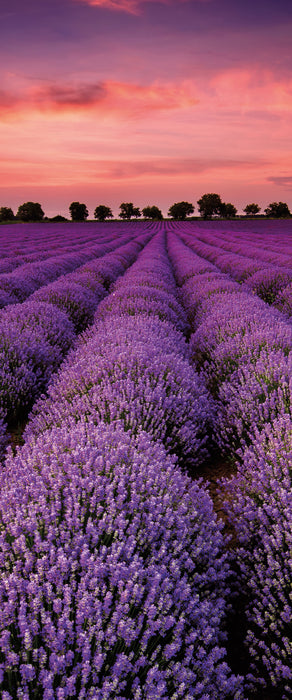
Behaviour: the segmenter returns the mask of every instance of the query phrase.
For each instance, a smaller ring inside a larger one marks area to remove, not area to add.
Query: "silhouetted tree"
[[[24,222],[38,222],[43,220],[44,214],[40,204],[35,202],[27,202],[19,206],[16,216],[16,218]]]
[[[14,219],[14,214],[11,208],[7,207],[1,207],[0,210],[0,222],[11,221]]]
[[[194,205],[188,202],[183,201],[181,202],[175,203],[169,208],[168,215],[177,220],[185,220],[187,216],[193,213],[194,211]]]
[[[196,202],[199,206],[199,210],[200,214],[204,219],[208,219],[215,215],[219,216],[222,215],[223,207],[223,203],[221,199],[220,195],[213,193],[209,193],[204,195]]]
[[[142,209],[142,213],[144,218],[155,220],[162,220],[163,216],[161,211],[157,206],[153,205],[154,206],[147,206]]]
[[[88,216],[90,214],[89,213],[85,204],[78,202],[72,202],[69,207],[69,209],[72,221],[80,222],[84,222]]]
[[[113,215],[111,210],[108,206],[104,205],[98,205],[95,209],[94,214],[94,218],[99,221],[101,222],[105,221],[106,218],[113,218]]]
[[[254,203],[253,203],[246,205],[246,206],[243,211],[246,213],[246,216],[253,216],[259,213],[261,208],[260,208],[258,204]]]
[[[267,217],[282,218],[286,218],[291,216],[291,213],[289,209],[287,204],[282,202],[273,202],[269,204],[269,205],[264,211]]]
[[[228,219],[233,218],[235,217],[237,213],[237,209],[236,208],[232,203],[222,203],[221,214],[221,216]]]
[[[64,222],[69,221],[67,218],[62,215],[59,214],[52,217],[48,220],[51,222],[60,223]]]
[[[133,203],[129,202],[131,203],[122,203],[119,207],[121,211],[119,215],[120,218],[129,220],[133,217],[138,218],[142,215],[141,214],[139,207],[134,207]]]

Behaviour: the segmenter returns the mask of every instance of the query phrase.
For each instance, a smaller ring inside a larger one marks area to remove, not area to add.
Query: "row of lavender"
[[[181,290],[181,297],[191,322],[193,332],[190,341],[191,354],[216,402],[214,432],[217,443],[226,454],[238,459],[236,476],[230,481],[225,480],[224,487],[227,492],[227,512],[237,535],[239,545],[236,551],[236,566],[238,570],[238,586],[245,596],[246,632],[246,645],[249,651],[248,687],[251,691],[260,685],[276,688],[279,698],[292,697],[292,637],[291,633],[292,603],[291,597],[292,587],[292,488],[291,467],[292,445],[291,394],[292,327],[285,317],[222,273],[212,263],[196,254],[171,232],[168,237],[168,249]],[[193,238],[192,247],[197,247],[197,241]]]
[[[206,229],[194,238],[191,233],[192,228],[189,223],[180,232],[184,241],[190,245],[197,254],[206,258],[226,273],[252,291],[269,304],[273,304],[281,311],[289,316],[292,316],[292,262],[291,239],[286,231],[281,239],[281,248],[266,237],[265,230],[259,236],[256,246],[254,233],[250,237],[243,236],[241,232],[228,233]]]
[[[49,235],[44,235],[46,231],[45,227],[37,229],[39,241],[39,251],[36,250],[35,232],[32,228],[29,244],[30,254],[26,252],[25,242],[22,243],[22,251],[18,255],[13,245],[10,257],[2,256],[0,271],[0,307],[2,308],[10,304],[22,302],[38,289],[86,263],[95,258],[105,254],[122,244],[123,240],[128,241],[135,237],[134,231],[126,230],[124,226],[118,230],[110,225],[106,231],[96,226],[95,229],[78,229],[73,231],[63,226],[63,229],[58,228]],[[23,227],[16,227],[19,237]],[[0,242],[0,255],[1,253],[1,240]]]
[[[204,384],[192,367],[184,334],[189,329],[186,316],[177,298],[177,290],[165,249],[164,235],[158,235],[149,242],[123,277],[119,278],[109,296],[99,304],[94,325],[84,333],[49,387],[48,395],[37,402],[25,433],[25,444],[14,457],[10,452],[1,479],[0,503],[1,523],[0,643],[2,699],[41,697],[45,700],[76,698],[155,700],[242,698],[241,679],[233,676],[225,660],[225,621],[229,590],[230,569],[221,525],[214,514],[210,497],[200,482],[193,482],[179,466],[185,463],[195,466],[205,456],[207,439],[214,419],[213,405]]]
[[[84,263],[87,258],[86,255],[90,254],[90,249],[100,245],[109,243],[117,237],[117,231],[113,227],[97,229],[73,225],[72,229],[61,225],[50,227],[25,225],[7,227],[8,231],[4,237],[0,227],[0,280],[5,281],[5,275],[15,271],[19,274],[21,266],[23,272],[27,272],[32,278],[36,278],[38,269],[37,265],[31,268],[31,263],[40,263],[52,258],[51,265],[47,267],[49,274],[53,274],[53,265],[63,265],[63,273],[74,267],[74,253],[83,252],[85,256]],[[129,232],[124,229],[121,234],[129,236]],[[7,285],[11,279],[11,285],[14,278],[8,276]],[[13,289],[8,289],[9,293],[13,294]],[[40,273],[43,274],[43,270],[40,264]],[[69,265],[68,269],[65,264],[65,260]]]
[[[17,421],[24,419],[36,398],[45,390],[52,373],[57,369],[78,334],[93,321],[95,311],[101,299],[105,297],[111,284],[134,260],[143,246],[151,237],[152,233],[147,232],[132,240],[124,236],[108,243],[94,247],[85,252],[80,251],[72,256],[75,270],[59,277],[53,282],[46,284],[36,291],[24,302],[8,306],[0,311],[0,441],[3,450],[6,440],[6,424],[12,425]],[[53,265],[54,273],[67,266],[68,258],[60,256]],[[87,262],[76,269],[76,263],[84,261],[84,257]],[[100,257],[94,257],[98,252]]]
[[[87,246],[126,234],[140,235],[137,222],[125,223],[121,222],[117,223],[107,222],[103,224],[86,222],[81,224],[71,222],[69,226],[65,224],[54,224],[46,225],[42,223],[14,225],[8,225],[0,228],[0,250],[1,264],[9,266],[12,260],[16,259],[18,264],[22,264],[21,259],[26,262],[44,258],[53,251],[60,252],[69,252],[83,244]],[[147,221],[142,225],[147,227]]]

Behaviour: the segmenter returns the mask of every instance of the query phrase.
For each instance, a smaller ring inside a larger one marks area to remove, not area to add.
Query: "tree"
[[[237,209],[236,208],[232,203],[222,203],[221,214],[221,216],[228,219],[233,218],[235,217],[237,213]]]
[[[1,207],[0,210],[0,222],[5,222],[14,220],[14,214],[11,208],[7,207]]]
[[[223,203],[221,199],[220,195],[213,193],[209,193],[203,195],[197,202],[199,206],[199,211],[201,216],[205,219],[211,218],[215,215],[219,216],[222,215],[223,207]]]
[[[27,202],[19,206],[16,216],[16,218],[24,222],[38,222],[43,220],[44,213],[39,203],[31,202]]]
[[[246,213],[246,216],[253,216],[259,213],[261,208],[260,208],[258,204],[254,203],[253,203],[246,205],[246,206],[243,211]]]
[[[163,216],[161,211],[157,206],[153,205],[154,206],[147,206],[142,209],[142,213],[144,218],[155,220],[162,220]]]
[[[113,218],[113,215],[111,210],[108,206],[104,205],[98,205],[95,209],[94,214],[94,218],[96,219],[100,222],[104,222],[106,218]]]
[[[194,212],[194,208],[193,204],[183,201],[181,202],[173,204],[169,209],[168,214],[168,215],[177,220],[185,220],[187,216],[193,213]]]
[[[76,202],[72,202],[69,207],[69,209],[72,221],[79,222],[84,222],[88,216],[89,214],[86,205],[82,203]]]
[[[58,223],[67,222],[68,220],[67,218],[62,215],[59,214],[52,217],[48,221]]]
[[[122,203],[119,208],[121,209],[121,211],[119,215],[120,218],[129,220],[132,217],[139,218],[141,215],[140,209],[138,207],[134,207],[133,203],[129,202],[131,203]]]
[[[282,218],[286,218],[291,216],[291,213],[289,209],[287,204],[282,202],[271,202],[268,207],[264,210],[267,217]]]

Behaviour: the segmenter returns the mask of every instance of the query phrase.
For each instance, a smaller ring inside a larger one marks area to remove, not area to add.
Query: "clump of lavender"
[[[18,272],[18,274],[9,273],[5,274],[1,274],[0,279],[0,287],[1,295],[4,291],[9,297],[15,298],[17,302],[22,302],[30,295],[35,291],[36,287],[33,281],[27,279],[24,273]]]
[[[262,299],[269,304],[273,304],[277,299],[279,292],[292,281],[292,270],[277,266],[269,266],[269,267],[258,270],[245,281],[245,285],[254,291]]]
[[[117,286],[110,296],[100,304],[95,317],[96,321],[104,319],[109,315],[123,316],[126,315],[133,316],[139,314],[143,314],[146,316],[157,316],[160,320],[172,322],[174,326],[186,334],[188,330],[188,324],[185,313],[177,300],[173,295],[162,290],[156,289],[155,292],[144,285],[140,287],[141,286],[130,284],[127,289],[124,284],[121,288]]]
[[[53,370],[57,368],[61,361],[62,357],[60,350],[57,346],[53,347],[46,339],[41,331],[36,334],[28,328],[23,328],[21,332],[16,324],[2,322],[1,326],[0,345],[0,407],[5,413],[9,422],[16,420],[21,412],[25,412],[31,407],[36,396],[40,394],[45,388]]]
[[[117,316],[109,316],[104,319],[102,323],[102,333],[96,332],[97,328],[93,326],[80,335],[75,343],[74,348],[68,357],[64,367],[72,364],[79,355],[79,348],[86,343],[90,347],[89,342],[96,350],[96,352],[106,354],[109,347],[118,347],[123,350],[131,351],[133,344],[137,347],[144,347],[148,345],[150,338],[157,343],[157,354],[168,354],[175,351],[184,358],[190,360],[189,345],[184,336],[180,331],[176,329],[170,321],[161,320],[155,316],[146,316],[143,314],[137,314],[134,316],[125,316],[121,319]]]
[[[25,330],[29,329],[35,337],[46,340],[50,345],[58,347],[63,355],[67,353],[75,338],[74,328],[66,313],[58,308],[54,305],[29,299],[21,304],[10,306],[6,309],[0,312],[0,328],[4,325],[14,326],[20,334]]]
[[[151,434],[155,439],[162,440],[168,450],[177,454],[183,462],[189,461],[193,465],[199,464],[207,453],[206,444],[213,414],[212,404],[204,384],[190,364],[176,349],[174,342],[168,344],[168,353],[163,345],[159,347],[155,336],[142,343],[136,330],[136,343],[133,332],[130,346],[126,343],[128,322],[122,338],[123,321],[113,319],[111,341],[109,347],[108,326],[103,344],[103,323],[97,324],[96,341],[94,337],[73,354],[49,389],[48,397],[37,402],[33,410],[25,436],[35,435],[50,427],[80,420],[80,415],[96,422],[103,421],[109,424],[121,419],[125,429],[135,433],[141,428]],[[119,326],[118,342],[115,341],[114,328]]]
[[[255,688],[260,685],[270,688],[276,688],[282,700],[292,698],[292,635],[291,630],[292,608],[292,506],[292,427],[291,416],[286,414],[262,428],[261,432],[257,431],[252,445],[243,452],[242,460],[238,465],[237,475],[229,482],[225,480],[225,488],[228,494],[227,511],[238,538],[239,546],[236,552],[236,559],[240,574],[240,588],[245,592],[247,625],[246,643],[249,654],[250,667],[248,677],[249,688]]]
[[[270,330],[272,317],[274,327],[277,323],[280,338],[283,332],[287,333],[287,327],[278,311],[266,307],[263,301],[245,293],[218,293],[207,299],[202,298],[200,316],[197,323],[197,327],[190,340],[191,351],[195,361],[200,365],[206,360],[210,362],[219,343],[227,341],[239,333],[243,336],[249,332],[261,328]]]
[[[75,334],[72,324],[64,313],[52,305],[29,300],[20,304],[16,304],[0,311],[0,408],[5,411],[9,422],[13,421],[30,408],[36,396],[44,390],[53,371],[57,369],[73,341]]]
[[[1,309],[8,305],[17,303],[17,298],[13,293],[9,293],[6,291],[0,288],[0,307]]]
[[[280,291],[275,300],[275,305],[281,312],[285,314],[290,318],[292,315],[292,282],[285,287],[285,288]]]
[[[224,294],[236,292],[237,294],[242,292],[241,287],[237,288],[237,284],[226,275],[218,272],[208,272],[189,279],[183,286],[181,290],[181,296],[193,326],[197,325],[202,306],[209,305],[210,297],[212,303],[216,303],[216,296]]]
[[[233,676],[224,658],[224,622],[229,573],[221,524],[214,514],[211,501],[205,489],[181,472],[160,444],[155,444],[142,432],[135,441],[118,426],[79,424],[73,429],[54,429],[18,451],[15,457],[9,455],[5,471],[1,475],[0,504],[0,687],[4,699],[41,697],[45,700],[71,698],[172,700],[211,697],[215,700],[242,698],[241,679]]]
[[[257,430],[272,422],[277,417],[286,413],[291,414],[291,368],[292,356],[285,357],[281,349],[274,351],[264,347],[255,362],[249,361],[245,366],[241,366],[220,386],[218,394],[218,403],[215,428],[219,443],[224,450],[234,451],[246,442],[250,443]]]
[[[0,409],[0,458],[2,457],[5,451],[6,446],[7,442],[7,438],[6,427],[7,429],[6,420],[6,416],[4,412]]]
[[[78,333],[85,329],[93,320],[96,307],[98,303],[98,299],[93,291],[86,289],[75,281],[68,280],[64,277],[40,289],[32,295],[32,300],[37,301],[46,302],[55,305],[62,310],[66,312],[73,325],[76,332]]]

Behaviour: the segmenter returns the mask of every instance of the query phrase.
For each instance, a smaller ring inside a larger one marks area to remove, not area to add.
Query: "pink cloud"
[[[292,79],[278,79],[271,71],[257,68],[257,66],[247,66],[246,68],[238,69],[230,69],[219,73],[212,79],[210,84],[214,91],[219,105],[223,109],[227,104],[233,111],[237,110],[241,112],[253,112],[265,110],[269,113],[286,113],[291,111],[292,105]]]
[[[105,9],[123,12],[126,12],[130,14],[137,15],[141,14],[142,8],[143,10],[143,5],[149,2],[153,2],[153,0],[75,0],[75,2],[82,2],[90,6]],[[159,4],[168,5],[178,3],[185,3],[191,0],[158,0]],[[202,3],[207,3],[213,0],[196,0],[197,2]]]
[[[5,118],[9,115],[14,116],[33,112],[66,113],[82,112],[86,113],[94,111],[103,114],[140,118],[152,112],[166,111],[191,107],[198,102],[192,84],[187,81],[179,83],[142,85],[115,81],[105,81],[92,84],[85,83],[77,84],[73,83],[61,84],[52,83],[37,85],[28,88],[18,95],[6,92],[0,92],[0,117]]]
[[[267,181],[272,183],[273,184],[280,186],[288,190],[292,190],[292,175],[282,175],[278,176],[271,176],[267,178]]]
[[[216,159],[210,157],[202,158],[153,158],[147,160],[131,161],[117,161],[111,160],[94,162],[94,161],[84,163],[94,180],[99,177],[102,178],[119,180],[143,178],[153,177],[162,178],[173,178],[189,176],[195,176],[205,172],[228,170],[236,171],[249,170],[255,166],[255,160],[233,159],[224,158]],[[257,159],[256,163],[259,168],[270,164],[268,161]]]
[[[125,12],[136,15],[141,13],[142,6],[146,3],[154,0],[78,0],[94,7],[105,9]],[[159,0],[160,4],[169,4],[174,0]],[[186,2],[189,0],[178,0],[181,2]]]
[[[80,0],[91,6],[96,7],[112,10],[120,11],[124,11],[131,14],[139,14],[141,6],[141,0]]]
[[[292,105],[292,80],[288,77],[280,79],[270,71],[251,66],[240,69],[233,69],[219,72],[205,83],[185,79],[169,82],[155,81],[146,85],[132,82],[109,80],[90,83],[73,81],[61,82],[43,82],[19,87],[15,91],[7,89],[0,91],[0,119],[4,120],[29,116],[33,113],[55,115],[91,114],[123,119],[142,119],[155,114],[187,110],[194,107],[202,114],[206,113],[206,122],[210,122],[210,115],[215,114],[226,116],[237,113],[239,117],[249,116],[255,119],[268,120],[281,117],[286,118],[290,116]]]
[[[79,184],[89,185],[107,183],[130,183],[137,185],[144,182],[148,184],[154,181],[165,186],[169,183],[176,182],[184,182],[193,183],[204,176],[220,177],[232,172],[234,179],[240,174],[249,173],[256,168],[261,171],[270,164],[266,161],[257,159],[252,160],[221,158],[216,159],[207,156],[198,158],[152,157],[145,159],[134,160],[128,159],[100,159],[94,156],[85,158],[71,154],[70,158],[64,154],[57,159],[57,152],[47,156],[47,168],[45,168],[41,157],[30,161],[26,158],[2,158],[1,186],[34,185],[57,185],[61,186]]]

